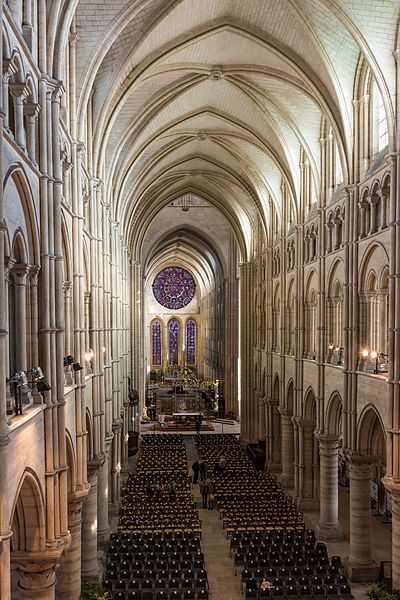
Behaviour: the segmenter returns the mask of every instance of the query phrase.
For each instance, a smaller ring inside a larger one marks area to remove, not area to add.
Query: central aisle
[[[205,566],[207,573],[211,597],[215,600],[243,600],[240,590],[240,577],[233,574],[233,560],[229,554],[229,540],[227,540],[219,517],[219,513],[216,509],[212,510],[202,509],[202,502],[198,484],[195,484],[193,491],[202,524],[202,550],[204,554]],[[185,440],[188,462],[188,469],[190,474],[193,475],[191,467],[194,461],[198,456],[197,450],[192,436],[185,436]]]

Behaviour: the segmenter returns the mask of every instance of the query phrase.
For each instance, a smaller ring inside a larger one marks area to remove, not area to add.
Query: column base
[[[344,534],[342,529],[339,523],[332,526],[320,525],[319,522],[316,526],[315,531],[317,537],[319,541],[328,542],[338,542],[344,540]]]
[[[89,571],[86,571],[82,570],[81,573],[82,582],[86,582],[95,584],[100,583],[102,576],[102,571],[103,571],[102,567],[98,564],[96,564],[98,565]]]
[[[319,499],[311,498],[306,498],[296,497],[295,502],[297,509],[302,511],[307,510],[319,510],[320,506],[320,503]]]
[[[378,579],[379,573],[379,568],[375,561],[371,559],[370,563],[361,565],[359,564],[355,564],[350,562],[349,557],[346,557],[343,561],[343,565],[345,569],[346,573],[348,577],[351,582],[370,582]]]
[[[292,489],[294,489],[294,479],[295,478],[281,474],[278,478],[283,488],[287,490]]]

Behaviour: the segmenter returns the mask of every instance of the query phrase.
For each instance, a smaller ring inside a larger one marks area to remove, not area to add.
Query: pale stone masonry
[[[195,300],[178,313],[182,329],[178,340],[180,367],[185,367],[186,341],[182,331],[188,318],[196,320],[196,373],[225,403],[225,413],[240,420],[242,444],[265,442],[267,463],[302,510],[313,512],[318,537],[344,548],[346,570],[354,581],[372,578],[378,558],[371,547],[370,490],[393,520],[391,541],[394,585],[400,589],[400,312],[399,5],[397,1],[255,0],[9,0],[1,2],[0,168],[3,179],[0,194],[0,599],[79,600],[82,579],[101,580],[101,557],[120,503],[120,483],[127,466],[129,432],[139,431],[152,364],[150,324],[157,317],[163,325],[163,371],[168,364],[168,320],[175,315],[156,304],[151,288],[155,274],[165,266],[182,266],[192,274],[196,284]],[[349,482],[349,537],[343,538],[338,467],[342,484]]]

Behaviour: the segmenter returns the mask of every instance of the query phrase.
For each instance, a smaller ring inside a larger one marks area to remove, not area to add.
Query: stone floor
[[[240,578],[233,573],[233,560],[229,554],[229,542],[226,538],[217,510],[202,509],[201,498],[197,484],[193,490],[202,522],[202,544],[209,581],[212,600],[236,600],[243,599],[240,588]],[[373,543],[373,557],[378,564],[383,560],[391,561],[391,525],[384,522],[383,517],[373,516],[372,520],[371,531]],[[348,554],[349,534],[349,488],[339,488],[339,512],[340,520],[345,536],[342,542],[328,544],[329,555],[336,554],[343,558]],[[195,443],[196,435],[185,435],[188,463],[188,469],[190,473],[193,461],[198,457]],[[314,528],[318,522],[319,516],[319,511],[305,511],[304,514],[307,527]],[[214,433],[239,433],[239,425],[230,426],[224,425],[223,432],[221,424],[217,424]],[[364,587],[360,585],[352,584],[352,591],[356,600],[362,600],[366,598]],[[130,462],[130,471],[134,465],[134,461]]]
[[[193,489],[202,522],[202,546],[205,558],[205,567],[208,574],[210,589],[213,600],[235,600],[243,599],[240,588],[240,577],[233,575],[233,560],[229,554],[229,542],[226,538],[217,510],[210,511],[202,509],[201,498],[197,484]],[[387,543],[387,536],[392,534],[390,525],[383,523],[383,518],[373,518],[372,522],[373,556],[378,564],[383,560],[390,560],[391,545]],[[340,512],[340,519],[345,535],[343,542],[328,544],[328,551],[330,555],[335,554],[344,558],[348,554],[349,531],[349,488],[340,488],[339,492]],[[186,436],[185,440],[187,452],[189,473],[191,471],[191,465],[198,456],[195,444],[195,436]],[[305,511],[304,514],[307,528],[315,528],[319,518],[319,511]],[[366,598],[364,587],[358,584],[351,584],[352,590],[355,600],[362,600]]]

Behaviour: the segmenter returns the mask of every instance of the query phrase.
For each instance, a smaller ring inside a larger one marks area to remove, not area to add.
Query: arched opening
[[[282,472],[280,478],[283,486],[287,488],[292,488],[294,483],[295,444],[294,441],[293,412],[293,399],[294,387],[292,379],[287,386],[286,396],[286,400],[280,408],[281,418],[281,456]]]
[[[40,483],[35,473],[28,469],[23,473],[13,507],[11,521],[11,529],[13,533],[11,539],[11,559],[13,566],[11,575],[12,597],[19,598],[30,598],[32,584],[35,588],[37,583],[32,580],[32,575],[29,568],[30,552],[35,559],[41,552],[45,553],[46,543],[46,533],[44,501]],[[35,573],[34,565],[32,565],[33,573]],[[54,572],[52,578],[54,579]]]
[[[267,409],[268,413],[268,468],[272,471],[281,471],[281,418],[279,410],[280,398],[280,381],[278,376],[275,376],[273,384],[272,399],[268,403]]]
[[[386,491],[382,482],[382,478],[386,475],[386,462],[387,458],[386,449],[386,440],[385,429],[380,416],[375,407],[369,405],[362,413],[360,417],[357,433],[357,446],[358,452],[362,455],[374,457],[371,477],[372,485],[373,500],[379,510],[383,512],[386,508],[385,504],[387,500]]]
[[[318,441],[315,434],[316,426],[316,401],[314,392],[311,388],[307,393],[304,401],[303,410],[303,418],[297,419],[298,435],[298,506],[305,508],[316,508],[319,504],[319,460]]]

